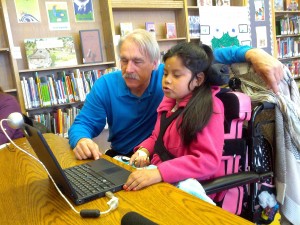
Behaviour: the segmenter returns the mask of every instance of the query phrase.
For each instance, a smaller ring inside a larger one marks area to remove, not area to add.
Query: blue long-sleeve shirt
[[[106,118],[109,128],[109,135],[108,139],[113,149],[121,154],[126,154],[132,151],[134,147],[150,136],[155,124],[157,114],[156,110],[161,101],[163,96],[162,85],[162,77],[164,73],[164,65],[160,64],[157,69],[152,72],[150,84],[141,97],[132,95],[125,82],[120,71],[116,71],[101,77],[96,81],[91,91],[87,96],[86,100],[82,109],[76,118],[68,133],[69,137],[69,143],[73,149],[81,138],[93,138],[99,135],[103,129],[106,123]],[[216,62],[227,64],[234,62],[241,62],[245,61],[245,52],[251,48],[243,46],[244,47],[236,47],[222,48],[222,50],[215,50],[214,53]]]
[[[245,56],[246,52],[252,47],[246,46],[231,46],[233,47],[219,48],[214,50],[214,53],[215,61],[220,63],[227,64],[237,63],[246,61]]]
[[[135,146],[149,136],[153,130],[157,115],[156,110],[163,97],[162,86],[162,78],[164,66],[162,63],[158,68],[152,72],[150,84],[141,97],[137,97],[131,93],[122,77],[121,71],[117,71],[103,76],[96,81],[91,91],[87,96],[86,100],[82,109],[69,130],[69,138],[71,147],[74,148],[79,140],[84,137],[89,138],[97,137],[103,129],[106,123],[106,116],[109,129],[109,134],[108,141],[110,141],[113,149],[121,154],[126,154],[132,151]]]

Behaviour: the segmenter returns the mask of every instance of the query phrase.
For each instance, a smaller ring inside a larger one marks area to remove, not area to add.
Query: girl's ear
[[[197,86],[201,86],[204,81],[205,77],[204,73],[202,72],[201,72],[197,74],[196,78],[197,82]]]

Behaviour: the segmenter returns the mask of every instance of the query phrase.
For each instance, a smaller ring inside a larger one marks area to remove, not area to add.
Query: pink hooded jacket
[[[221,89],[218,87],[212,87],[213,113],[210,120],[205,128],[197,134],[196,138],[188,147],[184,147],[176,126],[177,119],[173,120],[167,129],[164,135],[163,140],[165,146],[168,151],[175,156],[175,158],[164,162],[160,160],[159,156],[156,154],[153,155],[154,151],[154,146],[160,130],[160,120],[162,111],[167,111],[166,117],[168,117],[172,114],[171,110],[175,104],[175,100],[165,97],[163,99],[157,110],[158,116],[152,135],[135,148],[136,151],[141,146],[147,149],[152,157],[151,164],[158,166],[161,175],[164,182],[173,183],[190,178],[194,178],[198,180],[204,180],[214,177],[220,165],[224,142],[224,111],[223,104],[220,99],[215,96]],[[179,107],[186,106],[191,97],[191,94],[180,102]]]

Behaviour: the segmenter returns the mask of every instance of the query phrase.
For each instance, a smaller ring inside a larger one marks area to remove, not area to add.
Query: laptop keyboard
[[[88,165],[84,164],[78,166],[65,169],[64,171],[67,177],[68,178],[79,197],[83,197],[92,195],[106,191],[114,186],[114,184],[110,182],[103,177],[97,173],[94,172]]]

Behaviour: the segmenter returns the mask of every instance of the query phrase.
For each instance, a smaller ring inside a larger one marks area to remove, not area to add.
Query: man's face
[[[122,45],[120,49],[120,61],[122,73],[124,79],[126,83],[132,94],[137,96],[141,96],[148,86],[151,76],[152,70],[154,70],[156,66],[156,62],[151,62],[149,56],[140,51],[137,45],[130,40],[126,40]]]

